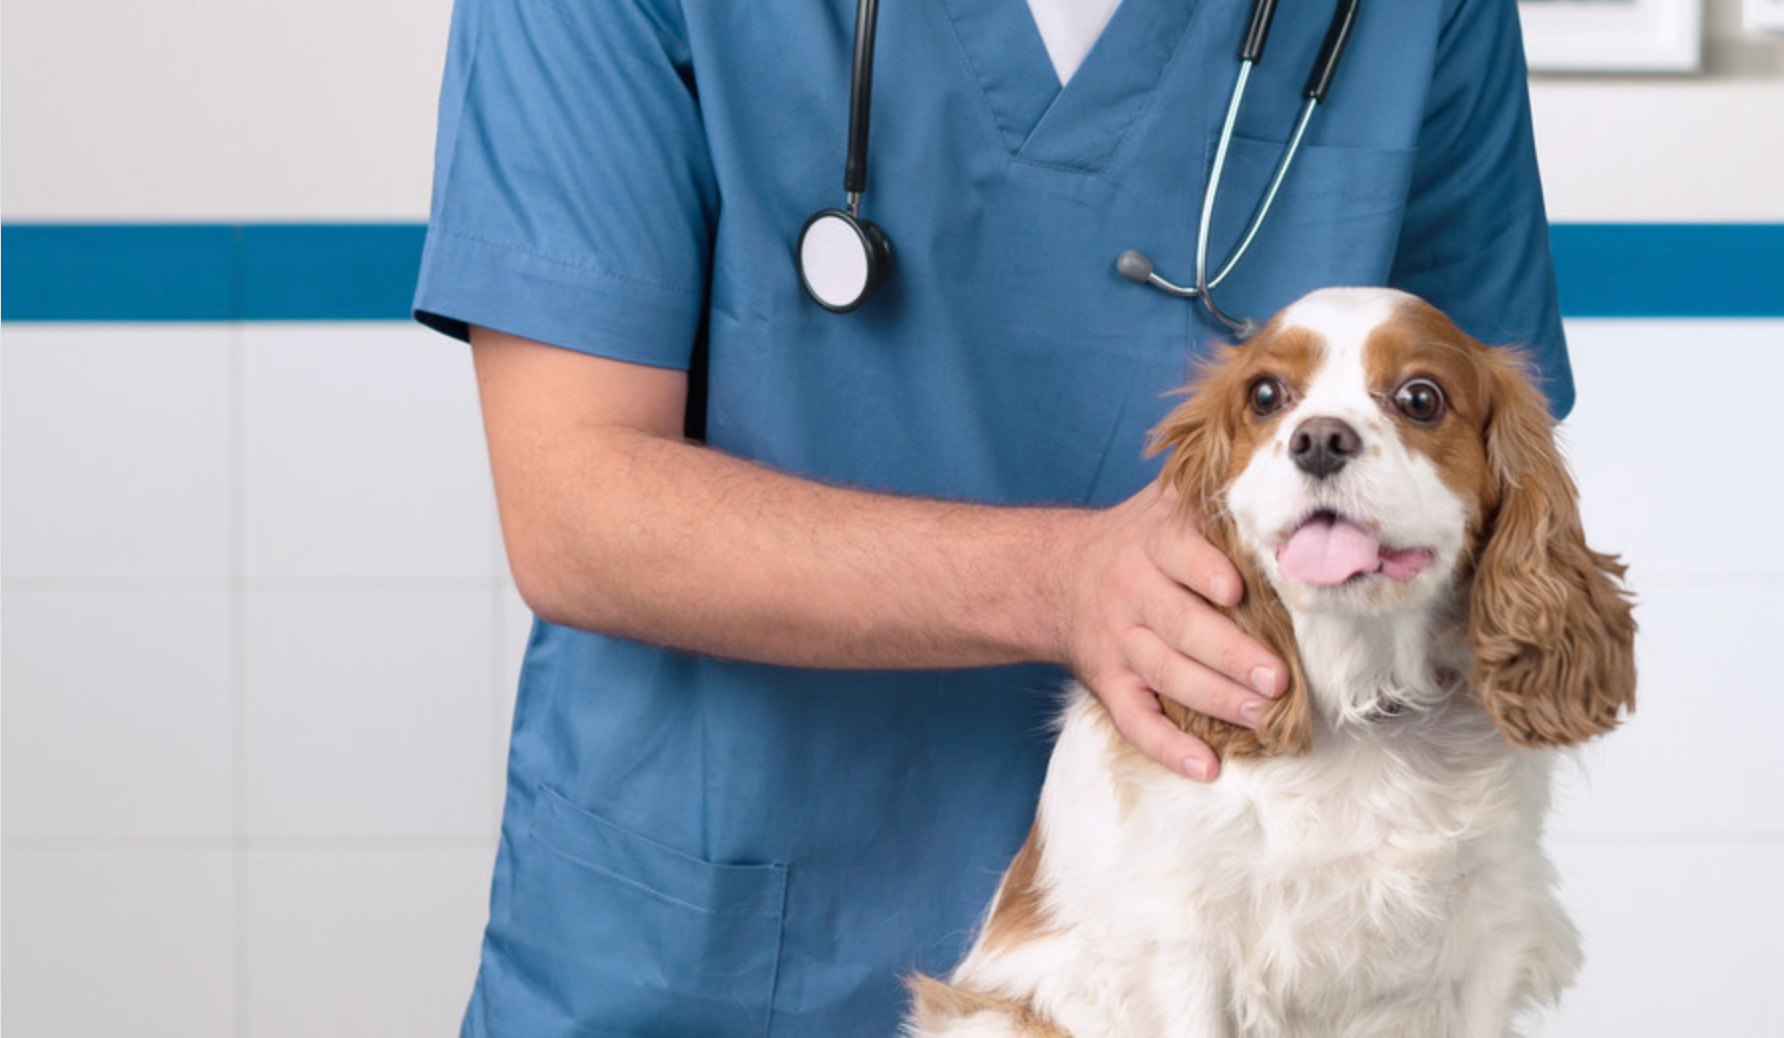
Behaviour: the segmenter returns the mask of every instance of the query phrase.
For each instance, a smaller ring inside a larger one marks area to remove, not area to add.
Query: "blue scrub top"
[[[1190,278],[1203,182],[1235,72],[1247,0],[1125,0],[1072,82],[1062,90],[1023,0],[915,0],[881,9],[865,215],[886,229],[897,254],[889,281],[856,313],[831,315],[803,295],[791,255],[803,220],[840,199],[855,0],[458,0],[442,98],[434,205],[416,308],[418,318],[461,338],[470,323],[642,365],[685,368],[698,341],[710,352],[709,444],[811,478],[893,492],[1007,503],[1114,504],[1153,478],[1144,439],[1219,328],[1196,306],[1122,280],[1113,261],[1126,248],[1145,250],[1168,277]],[[481,968],[465,1026],[466,1035],[891,1035],[904,1002],[900,976],[953,964],[1030,821],[1061,675],[1039,666],[949,673],[826,673],[710,660],[540,623],[527,650],[515,720],[506,806]],[[1316,286],[1390,283],[1430,298],[1479,339],[1533,348],[1558,415],[1571,405],[1513,0],[1386,0],[1366,5],[1333,90],[1258,242],[1218,295],[1227,311],[1262,318]],[[1243,228],[1289,132],[1330,8],[1281,10],[1242,115],[1212,234],[1217,261]]]

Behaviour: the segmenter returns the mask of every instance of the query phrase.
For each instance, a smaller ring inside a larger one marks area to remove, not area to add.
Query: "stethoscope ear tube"
[[[1340,0],[1304,90],[1304,97],[1319,102],[1323,102],[1332,82],[1355,21],[1360,0]]]
[[[851,82],[849,135],[844,179],[845,193],[856,197],[865,190],[874,55],[878,0],[858,0]]]
[[[1269,34],[1277,0],[1254,0],[1239,53],[1239,60],[1243,62],[1255,62],[1260,60]]]

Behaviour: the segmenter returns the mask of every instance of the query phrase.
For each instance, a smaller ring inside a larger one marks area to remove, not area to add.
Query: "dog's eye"
[[[1444,416],[1446,409],[1446,402],[1441,388],[1431,380],[1419,378],[1408,381],[1396,391],[1394,399],[1395,405],[1409,419],[1418,424],[1433,424]]]
[[[1265,377],[1252,383],[1248,396],[1248,404],[1253,415],[1260,418],[1267,417],[1279,411],[1287,401],[1287,390],[1277,379]]]

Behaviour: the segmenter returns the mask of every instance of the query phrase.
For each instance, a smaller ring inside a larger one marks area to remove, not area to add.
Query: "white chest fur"
[[[976,949],[952,979],[1032,1006],[1077,1035],[1503,1035],[1511,1014],[1528,1002],[1551,1000],[1577,969],[1577,938],[1552,895],[1553,871],[1541,854],[1538,830],[1548,796],[1549,755],[1507,746],[1479,710],[1463,699],[1367,729],[1319,727],[1311,756],[1231,764],[1213,786],[1193,784],[1146,762],[1122,743],[1099,705],[1080,689],[1069,706],[1040,806],[1041,859],[1037,877],[1048,921],[1040,936],[1011,946]]]

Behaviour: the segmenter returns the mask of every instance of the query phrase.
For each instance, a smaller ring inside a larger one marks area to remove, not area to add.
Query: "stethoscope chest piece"
[[[851,74],[849,131],[843,183],[847,209],[824,209],[811,216],[801,228],[795,250],[796,266],[805,291],[825,310],[845,314],[859,307],[887,276],[893,252],[888,238],[877,225],[860,217],[860,205],[867,181],[867,151],[878,0],[857,0],[853,65]]]
[[[797,245],[798,271],[805,289],[825,309],[838,313],[847,313],[857,308],[885,278],[892,259],[891,243],[876,225],[840,209],[826,209],[811,215],[801,230]]]

